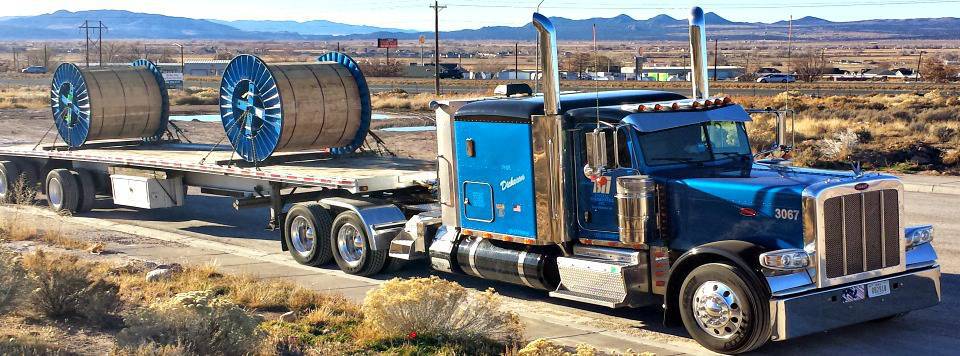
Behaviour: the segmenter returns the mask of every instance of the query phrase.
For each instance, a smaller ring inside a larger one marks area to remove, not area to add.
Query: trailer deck
[[[193,175],[196,181],[212,176],[221,176],[247,181],[263,181],[293,186],[341,189],[355,193],[392,190],[415,186],[436,178],[435,162],[419,160],[358,155],[340,157],[327,155],[323,151],[312,154],[296,153],[275,155],[279,163],[256,167],[243,166],[240,157],[235,155],[229,146],[216,148],[212,145],[177,143],[163,143],[130,147],[121,145],[71,150],[60,150],[30,145],[21,145],[0,147],[0,157],[15,157],[67,161],[82,165],[119,166],[165,170]],[[205,186],[201,182],[191,182],[188,176],[187,184]]]

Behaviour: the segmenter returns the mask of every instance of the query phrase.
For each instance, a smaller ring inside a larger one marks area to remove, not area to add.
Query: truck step
[[[409,260],[413,259],[417,254],[414,250],[414,246],[415,240],[403,239],[399,237],[391,242],[389,253],[389,257],[405,260]]]
[[[561,281],[557,291],[550,293],[551,296],[614,308],[643,306],[648,304],[654,299],[649,292],[650,288],[647,258],[642,251],[588,246],[576,246],[573,256],[556,258]]]
[[[569,300],[612,308],[626,307],[622,300],[618,300],[617,298],[609,298],[601,296],[591,295],[565,290],[557,290],[549,293],[549,296],[556,298]]]

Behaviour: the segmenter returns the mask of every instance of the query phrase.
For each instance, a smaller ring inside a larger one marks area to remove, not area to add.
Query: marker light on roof
[[[691,108],[695,109],[699,108],[701,104],[697,101],[693,101],[691,105]]]
[[[671,106],[671,109],[674,110],[679,110],[680,108],[680,107],[679,103],[674,102]]]
[[[660,104],[656,104],[653,109],[655,111],[661,111],[663,110],[663,106]]]

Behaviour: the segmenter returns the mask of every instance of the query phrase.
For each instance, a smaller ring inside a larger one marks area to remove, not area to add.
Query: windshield
[[[638,132],[641,149],[647,165],[652,166],[681,163],[706,162],[722,158],[737,157],[751,154],[749,143],[743,123],[726,121],[718,121],[646,133]]]

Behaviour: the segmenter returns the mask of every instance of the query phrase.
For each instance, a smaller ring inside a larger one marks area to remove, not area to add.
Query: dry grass
[[[71,237],[63,233],[62,225],[51,227],[38,228],[36,224],[29,220],[29,212],[15,211],[6,215],[3,221],[0,221],[0,240],[13,241],[33,241],[73,250],[83,250],[91,252],[102,252],[103,247],[103,243],[97,243]]]
[[[47,317],[54,318],[80,317],[91,323],[102,325],[113,319],[113,314],[120,308],[120,300],[118,294],[119,286],[92,273],[94,265],[80,260],[74,256],[63,254],[49,254],[39,251],[24,257],[23,264],[33,289],[29,296],[31,309]]]
[[[27,280],[25,277],[25,273],[16,254],[4,251],[0,251],[0,287],[0,313],[5,313],[9,310],[14,309],[22,299],[24,290],[27,286]]]
[[[35,86],[33,87],[26,87],[6,88],[0,89],[0,109],[39,109],[48,108],[50,104],[50,95],[48,89],[43,87]]]
[[[182,90],[170,90],[170,101],[171,105],[179,106],[186,105],[215,105],[219,104],[218,88],[190,87]]]
[[[796,111],[797,162],[806,165],[828,168],[846,167],[850,160],[862,161],[869,169],[937,170],[947,173],[960,173],[960,167],[953,158],[955,148],[960,146],[960,99],[955,94],[933,91],[922,95],[914,94],[849,96],[811,97],[795,92],[786,92],[773,97],[740,97],[737,101],[746,107],[761,108],[788,108]],[[775,122],[771,116],[757,116],[749,126],[751,138],[756,150],[767,147],[773,142]]]
[[[413,94],[409,94],[401,90],[396,91],[382,92],[373,94],[371,98],[372,102],[372,108],[375,110],[396,110],[419,111],[431,111],[430,107],[430,103],[438,98],[436,95],[428,93]],[[440,98],[446,100],[474,98],[488,96],[491,94],[477,91],[473,93],[461,93],[444,95]]]
[[[491,344],[512,345],[523,339],[523,327],[515,313],[502,310],[500,297],[491,289],[481,293],[471,293],[465,288],[454,282],[443,280],[435,276],[430,278],[394,279],[385,283],[379,288],[368,292],[362,307],[365,318],[364,326],[373,332],[362,336],[367,337],[375,336],[367,342],[378,342],[391,339],[425,337],[477,345]]]

